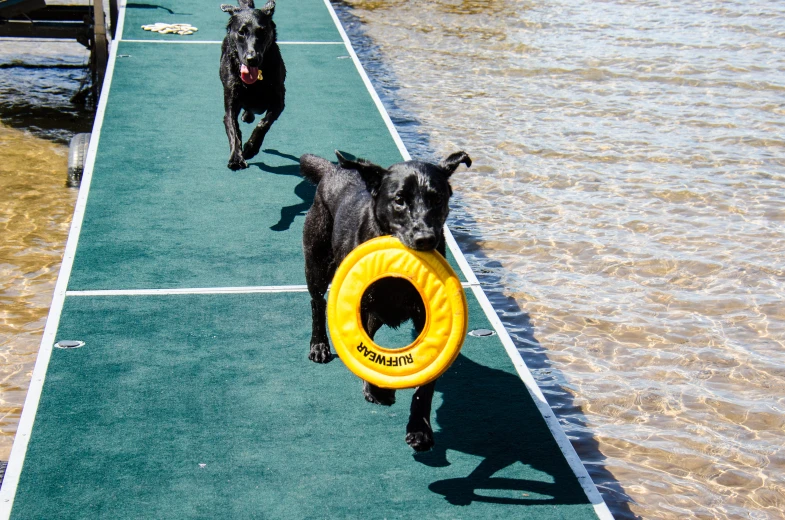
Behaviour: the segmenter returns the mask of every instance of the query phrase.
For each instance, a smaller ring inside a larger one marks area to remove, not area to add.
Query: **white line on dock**
[[[256,285],[258,286],[238,287],[198,287],[178,289],[102,289],[87,291],[66,291],[65,296],[170,296],[180,294],[243,294],[266,293],[283,293],[308,292],[308,285]]]
[[[242,294],[265,293],[284,293],[307,292],[307,285],[290,285],[288,286],[265,286],[194,288],[150,289],[106,290],[95,290],[67,291],[65,295],[71,297],[100,296],[149,296],[172,295],[185,295],[194,294],[198,295],[217,294]]]
[[[121,39],[116,41],[131,43],[145,43],[168,44],[197,44],[218,45],[222,44],[222,40],[167,40],[145,39]],[[278,45],[344,45],[344,42],[304,41],[277,41]]]
[[[179,295],[237,294],[274,293],[301,293],[308,292],[307,285],[285,285],[281,286],[246,286],[224,287],[190,288],[150,289],[84,290],[66,291],[65,295],[69,297],[82,297],[91,296],[95,297],[108,296],[156,296]],[[479,282],[462,282],[462,286],[466,289],[479,287]]]
[[[278,41],[277,43],[280,45],[344,45],[344,42],[320,42],[298,41]]]

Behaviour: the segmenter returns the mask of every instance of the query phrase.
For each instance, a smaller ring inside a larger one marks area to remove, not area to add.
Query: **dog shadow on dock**
[[[164,11],[170,15],[189,16],[193,16],[194,12],[177,12],[167,7],[157,4],[153,3],[135,2],[131,2],[126,4],[126,8],[135,9],[160,10]]]
[[[171,14],[190,14],[188,13],[176,13],[172,10],[166,7],[157,4],[141,3],[132,2],[126,4],[126,8],[137,9],[150,9],[155,10],[160,9],[165,11]]]
[[[440,467],[450,465],[448,450],[465,453],[483,459],[472,472],[464,477],[437,481],[430,484],[429,489],[444,496],[446,500],[455,505],[468,505],[474,501],[504,504],[586,504],[587,498],[569,466],[565,462],[542,417],[521,380],[516,374],[487,367],[461,354],[451,367],[437,382],[437,392],[442,393],[442,403],[434,417],[440,429],[434,433],[436,446],[431,452],[414,455],[418,461],[429,466]],[[528,466],[530,472],[536,479],[520,479],[494,476],[509,467],[518,463]]]
[[[292,205],[282,207],[280,220],[269,228],[274,231],[285,231],[289,229],[293,223],[296,217],[305,215],[313,203],[316,191],[316,186],[309,181],[303,178],[300,172],[299,158],[289,154],[283,153],[273,149],[265,149],[264,153],[273,155],[292,160],[295,164],[278,166],[269,166],[262,161],[251,163],[251,165],[256,166],[263,171],[277,175],[283,175],[296,177],[302,180],[294,187],[294,193],[303,201]]]

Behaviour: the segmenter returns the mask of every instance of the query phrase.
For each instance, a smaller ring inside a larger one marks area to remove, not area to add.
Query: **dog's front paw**
[[[395,389],[386,389],[377,387],[363,380],[363,393],[366,400],[371,403],[386,406],[390,406],[394,404],[396,400],[395,395]]]
[[[244,159],[250,159],[257,155],[260,147],[253,144],[249,141],[243,147],[242,155]]]
[[[414,425],[410,422],[407,426],[406,443],[416,451],[421,452],[429,451],[434,445],[433,432],[430,426],[424,421]]]
[[[328,344],[324,343],[315,343],[317,344],[312,344],[310,348],[309,359],[317,363],[328,363],[332,358],[331,352]]]
[[[246,123],[251,123],[254,121],[255,117],[253,113],[247,110],[244,110],[241,117],[242,121]]]
[[[242,156],[234,155],[229,158],[228,166],[231,170],[235,171],[248,168],[248,166]]]

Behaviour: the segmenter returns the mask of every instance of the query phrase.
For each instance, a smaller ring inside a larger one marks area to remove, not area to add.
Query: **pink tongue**
[[[240,73],[241,79],[244,83],[248,84],[252,84],[257,81],[258,77],[258,67],[248,67],[244,64],[241,64]]]

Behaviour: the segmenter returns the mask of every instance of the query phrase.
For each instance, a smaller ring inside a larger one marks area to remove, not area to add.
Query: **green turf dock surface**
[[[457,361],[438,382],[433,414],[436,448],[417,456],[403,441],[412,391],[398,391],[398,403],[388,408],[364,402],[360,382],[337,358],[325,366],[309,362],[310,306],[304,278],[301,242],[303,219],[316,190],[298,174],[298,156],[308,152],[330,158],[335,148],[387,165],[408,157],[327,3],[320,0],[278,0],[275,17],[287,71],[287,107],[247,170],[232,172],[226,168],[228,153],[218,61],[227,16],[214,1],[159,0],[156,4],[128,3],[121,13],[122,38],[113,49],[73,225],[47,325],[0,496],[0,518],[30,519],[343,518],[611,518],[609,513],[458,250],[447,255],[468,287],[469,329],[497,329],[496,337],[468,337]],[[156,22],[189,23],[200,28],[192,37],[144,32],[139,26]],[[74,349],[52,348],[56,340],[84,340],[85,346]]]

